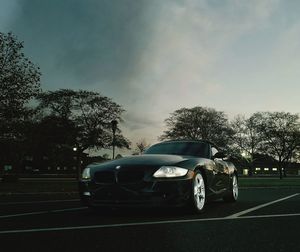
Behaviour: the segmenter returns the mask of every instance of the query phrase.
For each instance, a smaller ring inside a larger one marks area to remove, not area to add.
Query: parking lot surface
[[[111,251],[300,251],[300,187],[296,188],[256,188],[240,190],[240,197],[238,202],[229,204],[222,201],[209,202],[203,214],[193,214],[185,209],[118,209],[102,212],[93,212],[82,206],[75,195],[63,196],[59,195],[46,196],[20,195],[12,201],[10,197],[0,197],[0,241],[1,247],[7,248],[11,251],[27,250],[32,251],[82,251],[86,250]]]

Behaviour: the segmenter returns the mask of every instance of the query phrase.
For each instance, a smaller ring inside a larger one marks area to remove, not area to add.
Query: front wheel
[[[194,176],[192,186],[193,186],[192,190],[193,196],[192,194],[191,202],[192,208],[194,212],[198,213],[202,212],[205,206],[206,202],[206,198],[205,181],[201,172],[197,170]]]
[[[223,197],[223,200],[226,202],[236,202],[238,198],[238,182],[237,175],[235,174],[233,174],[230,180],[230,183],[229,190],[228,194]]]

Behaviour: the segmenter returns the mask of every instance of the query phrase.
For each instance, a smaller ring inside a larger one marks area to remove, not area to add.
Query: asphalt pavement
[[[221,201],[209,202],[203,214],[193,214],[185,209],[118,209],[101,212],[94,212],[81,206],[76,194],[62,195],[34,195],[28,194],[13,196],[0,197],[0,251],[144,251],[265,251],[300,251],[300,188],[294,188],[251,188],[240,190],[240,197],[237,203],[225,203]]]

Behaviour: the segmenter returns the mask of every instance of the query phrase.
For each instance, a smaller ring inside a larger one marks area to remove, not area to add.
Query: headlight
[[[153,176],[157,178],[163,178],[180,177],[185,176],[187,174],[188,170],[183,168],[172,166],[162,166],[160,169],[155,172]]]
[[[84,169],[82,173],[82,180],[90,180],[91,176],[90,178],[90,167],[89,169],[88,167]]]

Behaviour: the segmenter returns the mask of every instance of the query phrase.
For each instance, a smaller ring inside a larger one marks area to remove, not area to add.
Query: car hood
[[[89,165],[88,167],[92,168],[94,170],[110,169],[114,169],[118,166],[125,167],[159,167],[165,165],[180,165],[181,163],[186,161],[190,159],[192,157],[176,155],[175,155],[146,154],[144,155],[127,157],[115,160],[102,163],[94,163]]]

